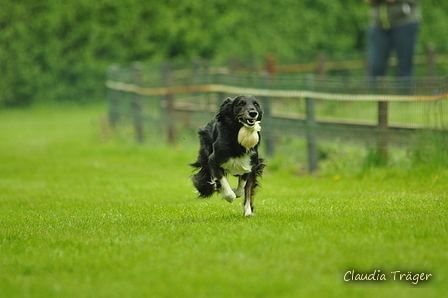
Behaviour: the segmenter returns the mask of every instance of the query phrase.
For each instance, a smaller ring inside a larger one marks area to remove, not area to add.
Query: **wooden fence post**
[[[276,72],[276,59],[274,55],[272,54],[268,54],[266,57],[266,68],[269,74],[274,75]]]
[[[200,83],[201,77],[200,70],[201,64],[201,60],[198,58],[193,60],[192,70],[191,81],[190,85],[196,85]],[[199,96],[198,92],[193,92],[192,96],[195,97]]]
[[[142,102],[142,95],[135,92],[132,102],[132,112],[134,123],[135,135],[138,142],[142,143],[144,139],[143,134],[143,125]],[[135,85],[140,86],[142,85],[142,76],[141,67],[139,62],[133,62],[134,79]]]
[[[318,62],[317,71],[317,75],[318,73],[319,78],[323,78],[325,77],[326,69],[326,56],[324,52],[320,52],[317,58]]]
[[[241,68],[240,63],[241,65],[239,58],[237,57],[233,57],[231,60],[231,73],[237,73],[240,68]]]
[[[378,101],[378,123],[377,127],[378,131],[377,147],[379,155],[378,158],[379,165],[386,164],[388,159],[388,101]],[[383,93],[388,93],[390,88],[389,83],[387,77],[381,77],[377,79],[378,86],[377,87],[383,90]]]
[[[379,137],[377,146],[380,152],[381,156],[381,163],[387,163],[388,157],[388,141],[387,137],[388,123],[388,102],[386,101],[379,101],[378,104],[378,123]]]
[[[274,140],[271,127],[272,123],[271,108],[271,98],[266,96],[262,98],[263,107],[264,113],[264,122],[263,135],[265,142],[266,154],[270,157],[274,156],[275,149],[274,146]],[[275,56],[269,54],[266,58],[266,64],[267,72],[262,80],[264,85],[269,88],[271,87],[275,79],[276,63]]]
[[[221,84],[225,84],[224,78],[225,74],[219,71],[211,75],[211,81],[210,83],[219,85]],[[217,92],[216,94],[214,106],[215,104],[217,109],[213,110],[213,113],[217,112],[224,100],[227,98],[225,93],[223,92]],[[212,112],[210,111],[207,109],[208,112]],[[213,102],[211,105],[213,106]]]
[[[175,133],[174,112],[174,94],[166,94],[162,100],[162,108],[164,109],[164,113],[162,113],[162,117],[166,116],[167,122],[167,139],[169,144],[171,145],[175,144],[175,139],[176,131]],[[172,85],[173,81],[172,75],[169,63],[166,61],[162,63],[162,84],[164,87],[168,87]]]
[[[428,76],[431,77],[435,77],[436,75],[436,55],[435,46],[432,44],[428,44],[427,47],[427,56],[428,72]]]
[[[309,173],[313,173],[317,170],[318,164],[317,142],[316,137],[316,131],[315,108],[315,102],[314,98],[306,98],[306,127],[308,147],[308,157]],[[306,77],[306,85],[310,90],[314,90],[315,80],[315,76],[312,74],[308,74]]]
[[[110,96],[109,117],[109,124],[111,128],[115,129],[116,126],[119,120],[119,116],[120,116],[119,112],[120,91],[115,89],[111,89],[110,92]],[[118,81],[119,73],[119,68],[117,64],[114,64],[110,67],[109,72],[109,76],[110,80],[114,81]]]

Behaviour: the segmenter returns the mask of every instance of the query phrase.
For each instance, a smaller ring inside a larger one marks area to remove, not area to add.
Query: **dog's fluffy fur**
[[[254,190],[258,185],[257,178],[261,177],[264,168],[263,159],[259,157],[258,150],[260,139],[260,123],[263,113],[261,108],[255,97],[251,95],[240,95],[233,99],[229,97],[223,102],[217,115],[206,125],[198,130],[200,142],[200,148],[197,161],[190,165],[198,169],[197,173],[192,176],[192,180],[201,197],[209,197],[216,191],[222,194],[222,198],[230,202],[244,194],[244,216],[254,215]],[[227,173],[239,177],[237,189],[231,188],[227,179]]]

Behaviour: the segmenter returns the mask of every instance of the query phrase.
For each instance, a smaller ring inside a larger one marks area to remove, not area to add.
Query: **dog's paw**
[[[244,216],[249,217],[254,216],[255,214],[252,210],[251,208],[247,209],[245,208],[244,212]]]
[[[255,214],[251,205],[247,200],[243,206],[244,216],[248,217],[251,216],[255,215]]]
[[[231,192],[222,193],[222,198],[230,203],[231,203],[235,200],[236,196],[234,192],[233,191],[229,191]]]
[[[241,190],[239,189],[232,188],[233,192],[235,193],[236,197],[237,198],[241,197],[244,193],[244,189]]]

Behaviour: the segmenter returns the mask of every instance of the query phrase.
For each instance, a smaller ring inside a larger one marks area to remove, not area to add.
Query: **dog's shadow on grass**
[[[236,224],[240,223],[244,224],[251,223],[261,223],[259,224],[267,223],[281,219],[285,220],[286,219],[290,222],[302,222],[305,220],[311,220],[315,219],[318,215],[299,213],[292,213],[288,214],[278,213],[274,211],[260,214],[256,214],[253,216],[245,216],[239,212],[231,212],[227,213],[223,212],[217,212],[214,214],[197,214],[193,215],[191,214],[183,216],[170,220],[171,223],[182,224]]]
[[[190,215],[176,219],[179,224],[197,224],[206,223],[210,224],[229,223],[234,223],[247,221],[255,218],[255,216],[247,217],[244,216],[240,213],[227,213],[229,214],[195,215],[197,216]]]

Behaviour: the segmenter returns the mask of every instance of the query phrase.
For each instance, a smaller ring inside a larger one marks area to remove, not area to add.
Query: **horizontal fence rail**
[[[111,101],[109,113],[109,124],[113,129],[120,120],[120,109],[127,105],[128,117],[133,124],[137,142],[142,142],[145,138],[145,124],[149,120],[163,126],[169,143],[176,144],[176,132],[180,123],[183,127],[196,128],[204,124],[215,115],[222,101],[229,95],[250,94],[259,98],[265,111],[263,121],[263,138],[268,156],[273,154],[277,136],[288,136],[305,137],[308,143],[309,167],[310,172],[317,170],[317,140],[352,140],[377,144],[386,160],[388,145],[402,145],[410,142],[414,133],[418,131],[432,131],[436,129],[446,135],[445,103],[448,96],[448,76],[437,76],[406,78],[389,77],[375,78],[364,76],[336,76],[313,74],[291,73],[287,66],[273,66],[271,57],[265,71],[245,71],[233,72],[221,67],[212,67],[207,63],[194,63],[190,69],[174,64],[165,63],[155,66],[147,66],[137,63],[129,67],[120,68],[116,65],[111,68],[106,85],[111,92]],[[427,122],[436,123],[438,128],[407,123],[401,124],[389,122],[390,103],[402,104],[407,103],[415,105],[421,104],[432,105],[426,108],[425,114],[434,119]],[[340,103],[348,108],[352,105],[366,104],[372,110],[372,104],[376,106],[377,119],[350,118],[323,116],[321,110],[331,111],[333,105],[325,103]],[[144,106],[151,105],[151,112]],[[297,110],[298,103],[304,107]],[[275,69],[284,71],[284,73],[275,72]],[[288,105],[296,106],[293,111]]]
[[[215,84],[203,85],[181,86],[150,88],[142,87],[134,84],[112,81],[106,81],[106,86],[111,89],[127,92],[131,92],[146,96],[163,95],[185,93],[208,92],[234,94],[250,94],[256,96],[298,98],[310,98],[326,100],[353,101],[381,101],[404,102],[436,101],[448,98],[448,93],[444,90],[445,93],[438,95],[400,95],[378,94],[353,94],[329,93],[316,91],[298,90],[282,90],[268,89],[252,88]],[[445,85],[443,89],[446,89],[446,83]]]

